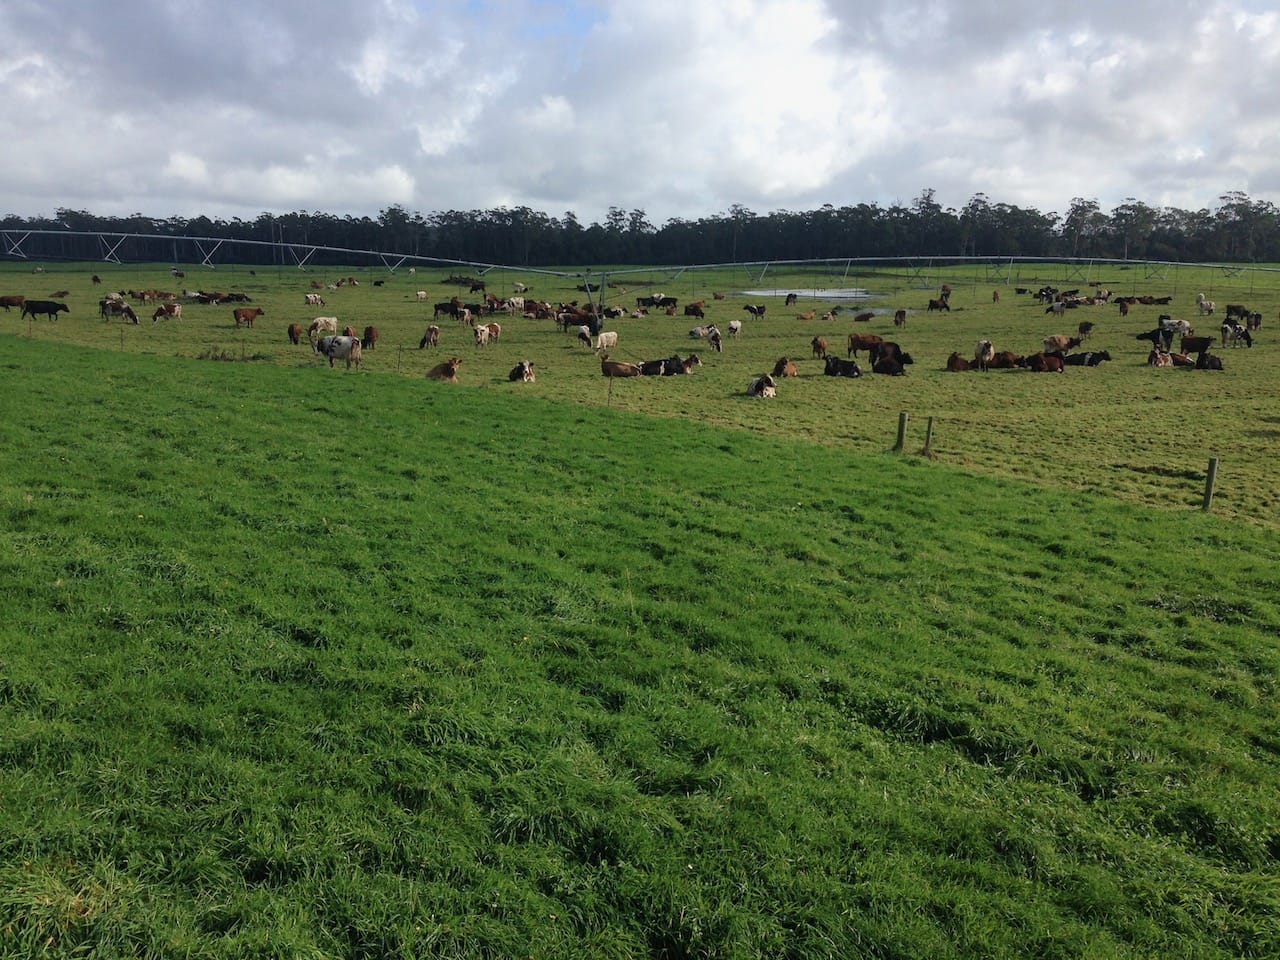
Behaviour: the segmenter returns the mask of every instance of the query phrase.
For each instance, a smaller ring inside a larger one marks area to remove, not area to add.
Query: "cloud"
[[[1280,14],[1258,1],[1018,4],[995,0],[623,0],[552,3],[541,0],[350,0],[123,0],[107,5],[58,0],[12,0],[0,7],[0,30],[18,54],[0,65],[0,124],[18,134],[0,164],[10,212],[34,217],[64,206],[106,214],[253,216],[302,208],[369,216],[394,203],[423,212],[521,205],[596,221],[612,206],[644,209],[652,222],[720,213],[737,203],[759,212],[845,204],[906,202],[931,187],[944,205],[959,207],[979,191],[996,201],[1060,212],[1077,196],[1097,198],[1106,209],[1132,196],[1155,205],[1212,206],[1225,190],[1268,191],[1280,182],[1271,154],[1277,109],[1270,92],[1280,81]]]

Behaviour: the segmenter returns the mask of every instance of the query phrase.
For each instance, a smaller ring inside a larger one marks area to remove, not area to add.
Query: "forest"
[[[21,255],[70,260],[101,259],[107,253],[128,260],[182,261],[177,238],[196,237],[227,241],[255,241],[269,246],[230,245],[218,251],[219,262],[294,264],[305,255],[314,263],[351,262],[351,258],[310,250],[318,246],[448,260],[535,267],[570,264],[682,264],[885,257],[1036,257],[1204,262],[1280,262],[1280,207],[1237,190],[1220,196],[1216,207],[1193,210],[1154,206],[1130,197],[1108,212],[1094,199],[1074,197],[1063,214],[997,202],[978,192],[959,210],[939,204],[934,189],[925,189],[908,205],[871,203],[758,213],[736,203],[722,213],[691,219],[673,217],[656,227],[642,210],[610,207],[603,221],[584,225],[572,210],[557,217],[525,206],[423,213],[392,204],[374,217],[300,211],[282,214],[263,212],[252,220],[197,217],[104,216],[59,207],[52,217],[3,216],[0,228],[9,239],[3,254],[13,256],[17,231],[65,231],[64,237],[33,236]],[[139,234],[116,249],[87,234]]]

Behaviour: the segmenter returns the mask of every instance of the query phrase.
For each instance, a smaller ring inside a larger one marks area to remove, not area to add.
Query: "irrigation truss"
[[[1040,275],[1052,267],[1054,281],[1088,284],[1097,280],[1105,268],[1112,279],[1116,270],[1127,270],[1133,283],[1156,280],[1176,285],[1179,268],[1207,269],[1238,287],[1246,281],[1252,287],[1253,274],[1277,272],[1280,268],[1248,264],[1090,258],[991,256],[860,257],[788,260],[784,259],[659,266],[623,266],[566,270],[294,242],[93,231],[0,229],[0,259],[36,262],[99,260],[116,264],[168,262],[217,269],[219,252],[237,251],[234,262],[224,259],[224,266],[259,264],[302,270],[324,269],[323,264],[380,266],[390,274],[422,267],[466,268],[481,277],[493,271],[576,279],[589,297],[607,288],[611,279],[628,278],[629,283],[677,284],[684,275],[712,269],[740,271],[751,284],[768,288],[769,275],[787,273],[788,290],[796,283],[796,274],[811,274],[826,290],[833,284],[855,283],[871,275],[892,271],[903,285],[927,290],[941,284],[940,271],[947,267],[950,283],[957,267],[967,267],[972,283],[1008,284]],[[1205,283],[1204,273],[1197,273],[1197,283]]]

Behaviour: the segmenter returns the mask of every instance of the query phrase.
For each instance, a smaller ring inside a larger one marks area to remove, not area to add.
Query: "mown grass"
[[[725,328],[730,318],[744,321],[744,333],[717,355],[687,335],[694,318],[657,316],[615,321],[621,359],[641,360],[698,350],[707,362],[697,376],[680,383],[648,379],[609,384],[591,352],[549,323],[499,316],[504,328],[500,342],[479,351],[466,328],[445,320],[440,351],[416,349],[431,316],[431,304],[469,291],[444,282],[453,271],[431,268],[413,275],[355,268],[310,273],[291,268],[193,268],[176,280],[160,265],[72,264],[35,277],[18,266],[0,267],[0,292],[40,296],[66,288],[72,313],[55,322],[20,322],[17,311],[0,316],[0,331],[118,351],[238,360],[297,368],[320,366],[307,347],[293,347],[285,338],[287,323],[330,314],[356,327],[379,326],[381,345],[365,357],[364,372],[419,377],[443,356],[462,356],[461,386],[506,389],[506,374],[518,359],[534,360],[540,380],[524,392],[549,399],[698,420],[783,438],[810,440],[860,453],[882,452],[894,443],[899,413],[910,413],[909,449],[921,449],[929,417],[935,422],[931,454],[937,462],[985,475],[1015,478],[1060,488],[1069,503],[1078,491],[1097,492],[1181,514],[1201,503],[1209,458],[1220,460],[1214,512],[1274,527],[1280,522],[1280,490],[1271,461],[1280,423],[1280,400],[1272,386],[1272,331],[1280,302],[1280,273],[1168,266],[1162,273],[1109,265],[1090,269],[1049,263],[1017,265],[1016,272],[995,274],[985,267],[866,269],[783,267],[754,272],[738,268],[614,273],[606,302],[634,307],[635,295],[661,290],[685,302],[708,299],[707,318]],[[1241,302],[1263,313],[1265,322],[1253,349],[1224,349],[1225,373],[1152,369],[1145,364],[1149,344],[1133,339],[1166,311],[1213,335],[1229,302]],[[949,352],[970,356],[979,337],[1021,354],[1036,352],[1045,335],[1074,332],[1081,319],[1096,324],[1088,346],[1111,351],[1114,362],[1050,377],[1012,370],[977,377],[944,372]],[[182,322],[142,322],[138,327],[98,321],[96,301],[104,289],[243,290],[268,311],[253,330],[233,328],[230,306],[187,305]],[[855,382],[823,377],[809,343],[819,333],[843,356],[846,336],[856,330],[898,340],[917,360],[904,378],[869,377]],[[1139,306],[1125,319],[1114,306],[1079,309],[1056,321],[1031,297],[1013,291],[1048,284],[1086,289],[1093,280],[1118,293],[1174,296],[1170,306]],[[485,276],[490,290],[506,296],[517,279],[531,284],[531,294],[555,302],[585,299],[577,278],[494,270]],[[784,355],[799,361],[800,377],[784,383],[777,403],[755,403],[743,395],[748,382]],[[835,321],[799,321],[796,315],[833,306],[823,289],[864,286],[876,295],[864,304],[849,304]],[[324,292],[326,307],[313,309],[302,303],[313,279],[356,275],[362,284]],[[950,314],[927,313],[924,308],[942,281],[955,287]],[[1201,321],[1194,302],[1198,291],[1217,301],[1217,315]],[[766,302],[766,317],[756,321],[741,309],[747,303]],[[899,306],[911,311],[906,328],[894,328],[890,315]],[[877,312],[874,321],[856,324],[849,317],[864,306]],[[801,294],[797,306],[786,309],[782,298],[793,289]]]
[[[1113,497],[969,475],[948,465],[611,408],[556,402],[504,381],[473,391],[414,379],[107,352],[7,336],[0,407],[0,568],[9,587],[0,633],[0,945],[3,956],[1070,957],[1270,957],[1280,951],[1276,716],[1277,539],[1264,525],[1120,504]]]

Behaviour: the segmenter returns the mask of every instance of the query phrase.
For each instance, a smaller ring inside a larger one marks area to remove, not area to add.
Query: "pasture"
[[[1272,301],[1255,347],[1223,351],[1225,372],[1147,369],[1134,316],[1092,315],[1113,363],[1059,374],[942,372],[945,356],[984,335],[1023,353],[1048,334],[1043,308],[955,281],[950,315],[924,314],[925,292],[889,275],[872,309],[919,308],[894,336],[917,358],[905,377],[823,378],[807,347],[817,329],[781,306],[752,319],[728,282],[706,319],[744,318],[743,334],[715,355],[687,338],[687,317],[619,320],[621,359],[699,350],[707,363],[693,376],[606,381],[593,354],[548,322],[504,317],[501,339],[479,349],[446,320],[439,350],[416,349],[436,295],[455,291],[423,279],[337,291],[321,312],[302,307],[307,275],[259,271],[218,286],[247,291],[266,318],[237,332],[227,307],[185,307],[182,321],[101,322],[87,268],[36,277],[5,271],[0,294],[69,290],[70,314],[28,322],[0,313],[5,389],[0,392],[0,569],[9,588],[0,646],[0,956],[417,957],[1271,957],[1280,953],[1280,788],[1277,698],[1280,554],[1267,443],[1279,415],[1266,369]],[[287,342],[285,326],[323,312],[383,334],[357,374]],[[785,353],[801,367],[771,401],[746,398],[746,383]],[[1213,512],[1199,512],[1206,456],[1223,458]],[[424,380],[425,369],[451,353],[463,357],[458,386]],[[890,455],[899,410],[914,413],[906,456]],[[128,267],[120,287],[161,285],[168,271]],[[936,417],[932,457],[918,457],[921,417]],[[506,379],[518,358],[538,365],[535,384]],[[884,317],[857,326],[889,334]]]
[[[372,323],[381,332],[377,349],[365,352],[361,373],[416,377],[447,356],[461,356],[460,385],[505,390],[507,372],[521,359],[533,360],[539,380],[525,386],[527,395],[698,420],[869,453],[892,447],[901,411],[912,417],[907,449],[920,450],[928,417],[936,424],[930,455],[938,462],[989,475],[1012,477],[1074,490],[1095,491],[1160,508],[1199,506],[1209,457],[1221,461],[1214,511],[1274,526],[1280,519],[1280,487],[1271,463],[1280,428],[1280,397],[1273,387],[1274,328],[1280,303],[1280,274],[1255,270],[1228,277],[1216,269],[1180,267],[1160,278],[1109,266],[1088,277],[1118,294],[1173,296],[1169,306],[1136,306],[1123,318],[1114,305],[1074,309],[1055,319],[1033,297],[1013,291],[1047,284],[1091,290],[1087,279],[1068,279],[1061,264],[1044,263],[995,283],[977,267],[930,272],[880,269],[859,276],[816,268],[778,268],[761,278],[739,269],[614,274],[604,302],[634,308],[636,296],[661,291],[679,298],[678,315],[610,320],[605,327],[621,337],[613,359],[635,362],[697,351],[706,364],[693,378],[607,381],[593,352],[550,322],[498,314],[502,337],[477,349],[470,328],[444,318],[439,349],[417,350],[435,303],[454,297],[478,301],[466,287],[443,282],[454,270],[420,268],[415,275],[351,268],[304,272],[293,268],[191,269],[179,280],[161,265],[52,265],[40,276],[10,264],[0,274],[0,293],[34,297],[65,289],[71,312],[50,320],[19,321],[18,310],[0,314],[0,330],[111,350],[266,362],[293,367],[320,367],[307,345],[289,345],[286,326],[330,315],[360,331]],[[1253,349],[1214,347],[1227,367],[1223,373],[1147,367],[1148,344],[1133,337],[1154,327],[1161,312],[1186,320],[1216,336],[1227,303],[1242,302],[1265,318]],[[1109,350],[1113,362],[1049,377],[1018,369],[976,376],[943,370],[952,350],[971,358],[978,338],[1023,355],[1036,352],[1049,334],[1073,334],[1086,319],[1095,327],[1082,349]],[[135,304],[142,323],[100,322],[96,302],[106,289],[180,291],[185,287],[245,292],[266,313],[253,328],[234,328],[232,306],[185,305],[183,320],[150,321],[151,305]],[[841,357],[847,336],[857,331],[898,341],[916,360],[903,377],[823,378],[809,342],[820,334]],[[505,298],[515,282],[527,282],[535,299],[587,302],[578,278],[494,271],[485,276],[489,291]],[[784,355],[796,361],[800,376],[781,385],[776,402],[748,403],[746,386]],[[694,325],[715,321],[723,332],[733,318],[744,322],[741,337],[724,336],[723,354],[686,335]],[[926,312],[926,304],[942,281],[954,286],[950,313]],[[875,296],[855,303],[824,297],[821,290],[864,286]],[[1201,291],[1218,305],[1215,316],[1199,318],[1195,298]],[[360,279],[360,286],[313,290],[313,280]],[[706,321],[683,316],[683,304],[707,299]],[[742,309],[758,300],[769,307],[759,320]],[[908,310],[907,326],[896,329],[891,317],[899,307]],[[306,293],[321,293],[325,307],[305,306]],[[799,303],[785,308],[784,295],[800,290]],[[874,311],[872,321],[852,322],[860,311]],[[842,309],[833,321],[820,318],[837,304]]]

